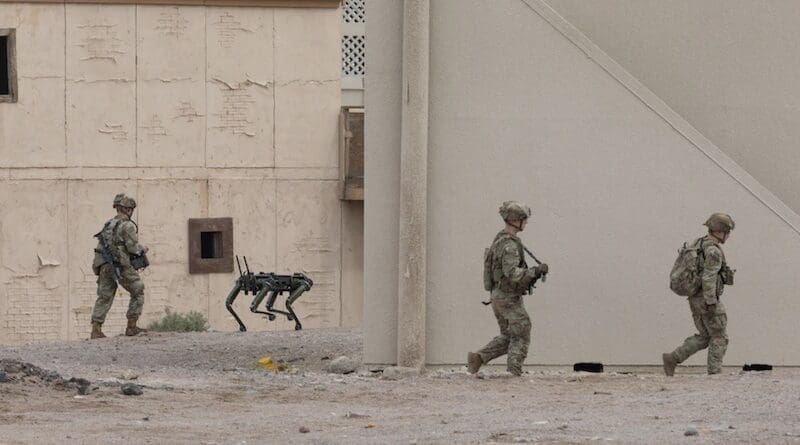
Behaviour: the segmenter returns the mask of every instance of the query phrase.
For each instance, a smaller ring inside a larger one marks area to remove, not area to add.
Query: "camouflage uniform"
[[[538,268],[528,268],[524,258],[522,243],[518,237],[502,229],[496,236],[489,250],[491,258],[491,280],[493,284],[491,291],[491,305],[500,329],[500,334],[494,338],[485,346],[476,353],[469,353],[468,358],[470,372],[476,372],[480,365],[507,353],[507,370],[513,374],[518,375],[522,374],[522,366],[527,355],[530,342],[531,322],[522,298],[527,291],[531,283],[541,275]],[[503,208],[510,205],[520,205],[524,210],[523,219],[530,215],[530,209],[519,204],[504,203],[504,207],[500,208],[503,215]],[[480,356],[477,365],[472,361]]]
[[[127,315],[128,320],[138,319],[142,312],[144,301],[144,284],[137,270],[131,266],[131,256],[142,254],[142,248],[139,244],[136,225],[126,215],[118,214],[105,225],[103,231],[113,257],[117,261],[120,275],[119,284],[130,293],[130,300]],[[106,263],[101,254],[101,244],[97,244],[93,266],[93,270],[98,277],[97,282],[98,287],[97,292],[98,297],[94,306],[92,314],[92,321],[101,324],[105,321],[106,316],[112,305],[117,289],[113,265]]]
[[[724,356],[728,345],[726,310],[720,300],[725,284],[723,278],[725,272],[730,270],[727,266],[724,254],[718,240],[710,235],[696,240],[696,244],[702,242],[704,260],[702,276],[702,285],[696,294],[688,298],[690,310],[698,333],[686,338],[683,344],[670,353],[671,357],[665,357],[665,369],[668,361],[676,364],[681,363],[700,350],[708,348],[707,367],[708,374],[720,374]],[[731,219],[728,231],[734,227]],[[711,217],[705,225],[710,225]]]

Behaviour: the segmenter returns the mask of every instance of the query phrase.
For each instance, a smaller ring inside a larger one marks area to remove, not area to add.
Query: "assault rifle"
[[[107,228],[111,221],[106,223],[101,231],[95,234],[94,237],[98,239],[101,247],[100,252],[99,252],[104,260],[113,267],[115,281],[119,281],[121,277],[118,264],[114,258],[106,239],[104,235],[105,228]]]
[[[530,255],[533,260],[538,264],[536,265],[540,265],[543,263],[542,262],[538,260],[534,254],[526,247],[522,244],[524,251]],[[532,294],[533,290],[534,287],[535,289],[535,279],[533,282],[532,280],[529,290],[529,294]],[[546,277],[547,273],[545,273],[541,275],[541,280],[543,283],[546,282]]]
[[[267,273],[261,272],[257,274],[250,272],[246,257],[243,257],[246,273],[242,272],[241,264],[237,255],[236,257],[237,266],[240,275],[226,300],[226,307],[236,320],[239,325],[239,329],[242,333],[247,330],[243,322],[234,310],[232,306],[239,293],[243,291],[245,295],[251,293],[255,296],[249,308],[251,312],[266,315],[270,321],[275,320],[277,314],[285,315],[289,321],[295,320],[295,330],[301,330],[302,326],[291,305],[305,292],[311,289],[313,281],[303,273],[295,273],[291,275],[278,275],[274,273]],[[286,311],[273,309],[277,296],[284,292],[289,292],[285,305]],[[266,311],[257,309],[269,292],[269,297],[266,303]]]

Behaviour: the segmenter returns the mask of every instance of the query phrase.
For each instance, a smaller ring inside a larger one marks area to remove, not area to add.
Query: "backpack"
[[[484,289],[487,291],[491,291],[494,286],[492,270],[492,261],[491,248],[485,248],[484,255],[484,264],[483,275]]]
[[[670,273],[670,289],[679,296],[691,296],[696,294],[702,286],[702,274],[705,257],[703,249],[703,240],[701,237],[690,244],[684,243],[680,250]]]

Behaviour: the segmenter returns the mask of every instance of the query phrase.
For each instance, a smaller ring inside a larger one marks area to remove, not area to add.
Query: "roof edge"
[[[0,0],[0,4],[5,3],[56,4],[101,4],[124,5],[159,5],[182,6],[220,6],[243,7],[286,8],[329,8],[334,9],[340,6],[342,0]]]

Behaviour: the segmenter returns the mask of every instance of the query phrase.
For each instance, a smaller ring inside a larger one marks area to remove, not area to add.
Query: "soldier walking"
[[[114,199],[113,206],[118,214],[106,223],[98,236],[100,240],[96,249],[92,268],[97,277],[97,298],[92,313],[92,324],[91,339],[105,338],[101,328],[112,305],[118,287],[117,282],[131,294],[127,315],[128,321],[125,336],[134,336],[146,330],[137,327],[137,322],[142,312],[144,301],[144,284],[137,269],[133,266],[131,260],[146,253],[149,248],[138,243],[138,226],[130,219],[137,204],[134,199],[119,193]],[[104,243],[108,250],[104,255]]]
[[[684,340],[683,344],[670,353],[662,354],[664,372],[668,376],[673,376],[677,364],[682,363],[695,353],[708,347],[707,368],[708,374],[720,374],[724,355],[728,346],[727,325],[727,316],[723,305],[720,300],[724,286],[733,284],[733,271],[728,267],[721,245],[726,242],[735,225],[731,217],[724,213],[713,213],[704,224],[708,229],[708,234],[694,242],[694,247],[700,250],[702,259],[701,285],[698,291],[688,297],[689,307],[698,332]]]
[[[468,373],[476,373],[482,365],[507,353],[507,369],[513,375],[518,376],[522,375],[522,366],[527,355],[530,341],[531,322],[523,303],[522,297],[533,283],[548,272],[548,265],[544,264],[528,269],[524,256],[524,247],[517,234],[525,229],[531,213],[529,206],[513,201],[507,201],[500,207],[499,212],[505,223],[505,227],[496,235],[485,259],[485,269],[484,278],[486,290],[491,290],[491,305],[500,329],[500,334],[477,352],[469,352],[467,358]]]

